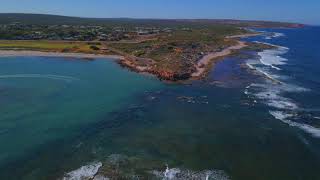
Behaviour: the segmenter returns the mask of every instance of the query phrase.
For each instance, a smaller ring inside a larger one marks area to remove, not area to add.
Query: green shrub
[[[101,49],[100,48],[96,46],[92,45],[91,44],[90,49],[97,51]]]

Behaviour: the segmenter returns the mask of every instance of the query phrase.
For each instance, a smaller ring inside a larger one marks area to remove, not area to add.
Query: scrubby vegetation
[[[184,76],[185,74],[189,74],[194,71],[194,65],[201,57],[210,52],[218,51],[236,43],[236,41],[230,39],[226,39],[225,36],[232,34],[237,34],[246,33],[246,31],[235,27],[213,26],[209,28],[198,29],[180,29],[170,33],[163,33],[156,36],[156,40],[145,41],[140,43],[108,43],[108,46],[140,58],[149,58],[155,61],[152,68],[158,71],[173,72],[178,76]]]
[[[76,52],[91,53],[95,53],[100,49],[101,45],[92,45],[90,43],[82,42],[74,42],[54,41],[13,41],[4,40],[0,41],[0,50],[13,50],[11,49],[18,50],[38,50],[42,51],[59,52]],[[96,47],[92,49],[92,46]]]
[[[63,52],[76,52],[100,54],[118,54],[127,58],[121,64],[139,71],[146,71],[155,74],[164,79],[173,80],[188,79],[195,70],[195,65],[201,58],[209,53],[218,52],[237,43],[237,40],[226,37],[233,35],[238,35],[250,33],[246,27],[296,27],[300,25],[296,24],[254,21],[218,20],[160,20],[138,19],[110,19],[82,18],[46,15],[22,14],[0,14],[0,49],[29,50],[33,50]]]

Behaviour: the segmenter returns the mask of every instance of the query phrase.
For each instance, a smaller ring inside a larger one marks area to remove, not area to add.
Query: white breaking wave
[[[175,178],[177,175],[177,174],[181,173],[181,170],[176,168],[170,169],[169,169],[168,165],[164,173],[164,177],[167,179],[171,179],[170,180]]]
[[[266,35],[265,34],[265,39],[269,40],[275,38],[283,37],[286,35],[283,33],[276,32],[272,32],[270,33],[265,33]]]
[[[292,114],[281,111],[269,111],[271,115],[275,117],[277,119],[282,121],[286,119],[295,116]]]
[[[284,84],[277,85],[273,84],[265,84],[267,85],[261,84],[252,84],[251,87],[258,88],[259,92],[258,92],[252,95],[261,100],[263,100],[263,102],[271,107],[287,110],[296,110],[298,109],[298,105],[290,99],[288,98],[286,98],[281,95],[284,90],[283,88],[286,88]]]
[[[282,94],[284,92],[291,92],[304,89],[299,87],[298,87],[287,84],[281,81],[282,77],[273,73],[270,69],[270,67],[279,70],[281,69],[273,65],[279,65],[284,64],[286,60],[278,55],[283,54],[288,51],[286,48],[282,48],[278,47],[279,50],[266,50],[260,53],[260,57],[259,61],[251,59],[246,62],[247,66],[251,69],[267,78],[269,80],[271,80],[271,83],[267,81],[266,84],[251,84],[244,93],[249,95],[249,88],[254,87],[252,88],[258,89],[259,92],[252,94],[257,98],[264,101],[263,102],[271,107],[281,109],[287,109],[294,110],[298,109],[298,105],[288,98],[283,97]]]
[[[251,95],[261,100],[261,102],[276,110],[269,111],[270,114],[275,118],[289,125],[289,126],[298,128],[313,136],[313,137],[320,138],[320,129],[304,123],[300,123],[292,120],[296,117],[297,111],[305,111],[295,102],[290,98],[284,97],[283,94],[288,92],[293,93],[305,92],[311,90],[291,84],[285,82],[289,78],[278,74],[274,74],[278,71],[272,71],[272,69],[281,70],[278,66],[286,64],[288,60],[280,56],[288,52],[289,48],[278,46],[272,44],[264,43],[270,45],[277,47],[277,49],[273,50],[266,50],[257,54],[260,56],[259,61],[255,60],[248,60],[246,64],[251,69],[263,75],[268,79],[273,81],[267,81],[263,84],[252,84],[246,88],[247,89],[243,92],[247,95]],[[277,36],[281,36],[279,33]]]
[[[253,63],[248,60],[246,63],[246,64],[250,69],[255,70],[257,69],[252,65],[256,63]]]
[[[289,125],[296,127],[297,127],[312,135],[313,137],[320,138],[320,129],[307,124],[302,124],[294,122],[290,122],[292,123]]]
[[[15,74],[13,75],[0,75],[0,79],[18,78],[42,78],[49,79],[60,80],[64,81],[69,82],[77,80],[79,80],[79,79],[68,76],[64,76],[48,74]]]
[[[270,111],[270,114],[276,118],[276,119],[280,120],[285,123],[289,125],[289,126],[296,127],[310,134],[315,137],[320,138],[320,129],[307,124],[294,122],[288,119],[294,117],[294,115],[292,114],[281,111]]]
[[[275,65],[285,65],[288,60],[287,59],[280,56],[288,52],[288,49],[283,47],[279,47],[278,45],[277,49],[271,49],[262,51],[257,54],[260,56],[260,62],[264,65],[269,66],[274,69],[278,70],[282,70],[280,68]]]
[[[248,60],[246,63],[246,64],[250,69],[255,71],[267,78],[273,81],[273,82],[280,83],[281,83],[281,81],[277,79],[280,79],[280,77],[276,75],[269,73],[267,69],[266,68],[257,66],[258,65],[263,63],[259,62],[255,61],[257,60]]]
[[[312,135],[313,137],[320,138],[320,129],[307,124],[295,122],[289,119],[296,116],[296,112],[302,110],[292,99],[281,96],[283,92],[300,92],[307,91],[307,89],[298,87],[294,88],[295,86],[283,84],[279,85],[257,84],[253,84],[249,86],[251,87],[256,88],[261,91],[253,94],[251,94],[255,97],[259,99],[264,103],[269,106],[273,108],[278,109],[277,111],[270,111],[270,114],[277,119],[291,126],[291,127],[295,127],[300,129]],[[249,89],[245,89],[248,91],[245,93],[250,94]]]
[[[250,87],[252,87],[258,90],[259,92],[254,93],[253,96],[257,97],[258,99],[263,100],[264,103],[272,107],[280,109],[289,110],[296,110],[300,109],[298,106],[292,99],[284,97],[281,95],[285,92],[294,92],[296,93],[309,91],[308,89],[301,87],[293,85],[288,84],[281,82],[281,84],[268,83],[264,84],[251,84]]]
[[[283,83],[279,80],[278,80],[280,77],[276,75],[270,73],[265,69],[260,67],[256,67],[255,70],[266,77],[267,78],[273,81],[274,82],[279,83]]]
[[[177,168],[172,168],[171,170],[168,166],[164,172],[158,171],[153,171],[152,174],[156,176],[158,178],[164,180],[195,180],[193,179],[202,180],[229,180],[230,178],[224,171],[218,170],[208,170],[202,171],[196,172],[198,171],[185,170]]]
[[[290,99],[285,98],[281,98],[278,100],[272,100],[267,102],[268,105],[275,108],[289,110],[297,110],[298,108],[298,106],[294,103],[290,101]]]
[[[272,90],[279,93],[282,92],[297,92],[295,93],[303,92],[307,92],[311,90],[309,89],[295,85],[290,84],[282,82],[281,84],[271,84],[265,83],[267,84],[262,84],[252,83],[249,87],[248,85],[247,89],[251,87],[257,87],[263,89],[274,89]],[[273,77],[275,77],[274,75]],[[317,110],[316,108],[315,110]]]
[[[93,180],[110,180],[110,178],[100,175],[96,175],[98,176],[95,176]]]
[[[107,160],[103,163],[106,168],[101,167],[104,165],[100,162],[94,163],[89,164],[78,169],[70,172],[65,175],[61,180],[99,180],[122,179],[140,179],[149,178],[147,179],[178,180],[229,180],[230,178],[224,171],[220,170],[213,170],[193,171],[188,169],[170,168],[167,164],[166,169],[162,170],[153,170],[141,169],[134,158],[130,159],[129,157],[122,155],[114,154],[109,156]]]
[[[82,167],[76,170],[70,172],[65,175],[65,177],[63,177],[63,180],[83,180],[90,179],[94,178],[94,177],[98,172],[98,171],[102,165],[102,163],[100,162],[96,163],[92,163],[88,165]]]
[[[286,35],[284,33],[274,32],[272,37],[275,38],[280,37],[284,37]]]

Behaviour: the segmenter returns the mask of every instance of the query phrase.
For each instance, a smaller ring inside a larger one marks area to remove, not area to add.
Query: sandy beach
[[[109,55],[97,54],[75,53],[51,52],[36,51],[26,50],[0,50],[0,56],[5,57],[33,57],[31,56],[38,57],[56,57],[79,58],[90,58],[88,59],[103,58],[116,59],[120,60],[121,65],[129,68],[137,72],[144,72],[142,73],[148,72],[152,74],[157,74],[158,76],[162,76],[160,72],[153,71],[147,67],[143,67],[136,65],[127,59],[129,55],[125,54],[121,55]],[[237,40],[238,44],[226,48],[219,52],[213,52],[206,55],[199,60],[196,65],[196,72],[192,73],[191,76],[193,78],[198,78],[202,76],[207,70],[210,65],[215,59],[224,57],[230,55],[234,50],[238,50],[243,48],[247,46],[245,42],[238,41]],[[243,35],[239,35],[227,37],[228,38],[237,38],[253,36],[258,34],[245,34]],[[137,57],[133,57],[134,60]]]
[[[238,41],[238,44],[227,48],[219,52],[213,52],[206,55],[199,60],[196,66],[197,71],[192,74],[191,76],[195,78],[198,77],[200,77],[205,72],[208,67],[209,64],[215,59],[230,55],[234,50],[239,50],[245,47],[247,47],[246,43],[242,42],[243,41]],[[251,33],[249,34],[244,34],[238,35],[228,36],[225,38],[234,39],[243,38],[261,35],[263,33]]]
[[[117,59],[121,59],[125,58],[123,56],[113,55],[92,54],[78,53],[70,53],[52,52],[33,51],[26,51],[8,50],[0,50],[0,56],[5,57],[17,57],[24,56],[31,57],[29,56],[44,57],[61,57],[80,58],[106,58]]]
[[[238,41],[238,44],[227,48],[219,52],[214,52],[210,53],[199,60],[196,66],[197,71],[191,75],[193,76],[191,77],[200,77],[204,72],[205,74],[206,69],[207,69],[209,64],[215,59],[226,56],[231,54],[233,50],[238,50],[243,48],[247,46],[244,42],[240,41]]]
[[[31,51],[25,50],[21,51],[13,50],[0,50],[0,56],[5,57],[33,57],[31,56],[38,57],[57,57],[78,58],[104,58],[117,59],[122,60],[121,63],[127,67],[133,69],[138,72],[146,72],[148,68],[137,66],[135,65],[126,60],[127,59],[123,56],[117,55],[108,55],[96,54],[74,53],[69,53],[53,52]],[[238,44],[227,48],[219,52],[213,52],[205,56],[199,60],[196,66],[197,71],[192,74],[191,77],[195,77],[193,78],[199,77],[204,74],[210,64],[214,59],[230,55],[231,54],[233,50],[238,50],[243,48],[247,46],[244,42],[238,41]]]

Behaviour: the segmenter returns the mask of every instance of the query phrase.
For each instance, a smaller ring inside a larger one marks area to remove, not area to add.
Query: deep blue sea
[[[247,65],[255,72],[262,74],[269,79],[265,82],[254,83],[247,87],[246,93],[251,97],[258,98],[270,107],[270,113],[276,118],[291,126],[302,130],[314,137],[320,138],[320,103],[319,99],[320,95],[320,81],[317,76],[320,72],[320,46],[317,46],[317,42],[320,40],[320,36],[316,35],[320,32],[320,28],[314,27],[308,27],[301,29],[276,29],[260,30],[269,32],[276,31],[269,35],[252,38],[248,41],[257,41],[277,45],[279,49],[273,50],[268,50],[258,53],[258,62],[257,59],[247,61]]]
[[[258,53],[245,50],[238,56],[229,57],[217,63],[206,79],[185,84],[175,84],[162,82],[151,76],[134,73],[122,68],[110,59],[87,60],[67,58],[25,57],[0,57],[0,179],[10,180],[59,179],[71,180],[86,179],[162,179],[245,180],[320,180],[320,45],[320,27],[305,27],[298,29],[254,29],[265,33],[261,36],[243,39],[247,41],[256,41],[276,45],[277,49],[267,50]]]

